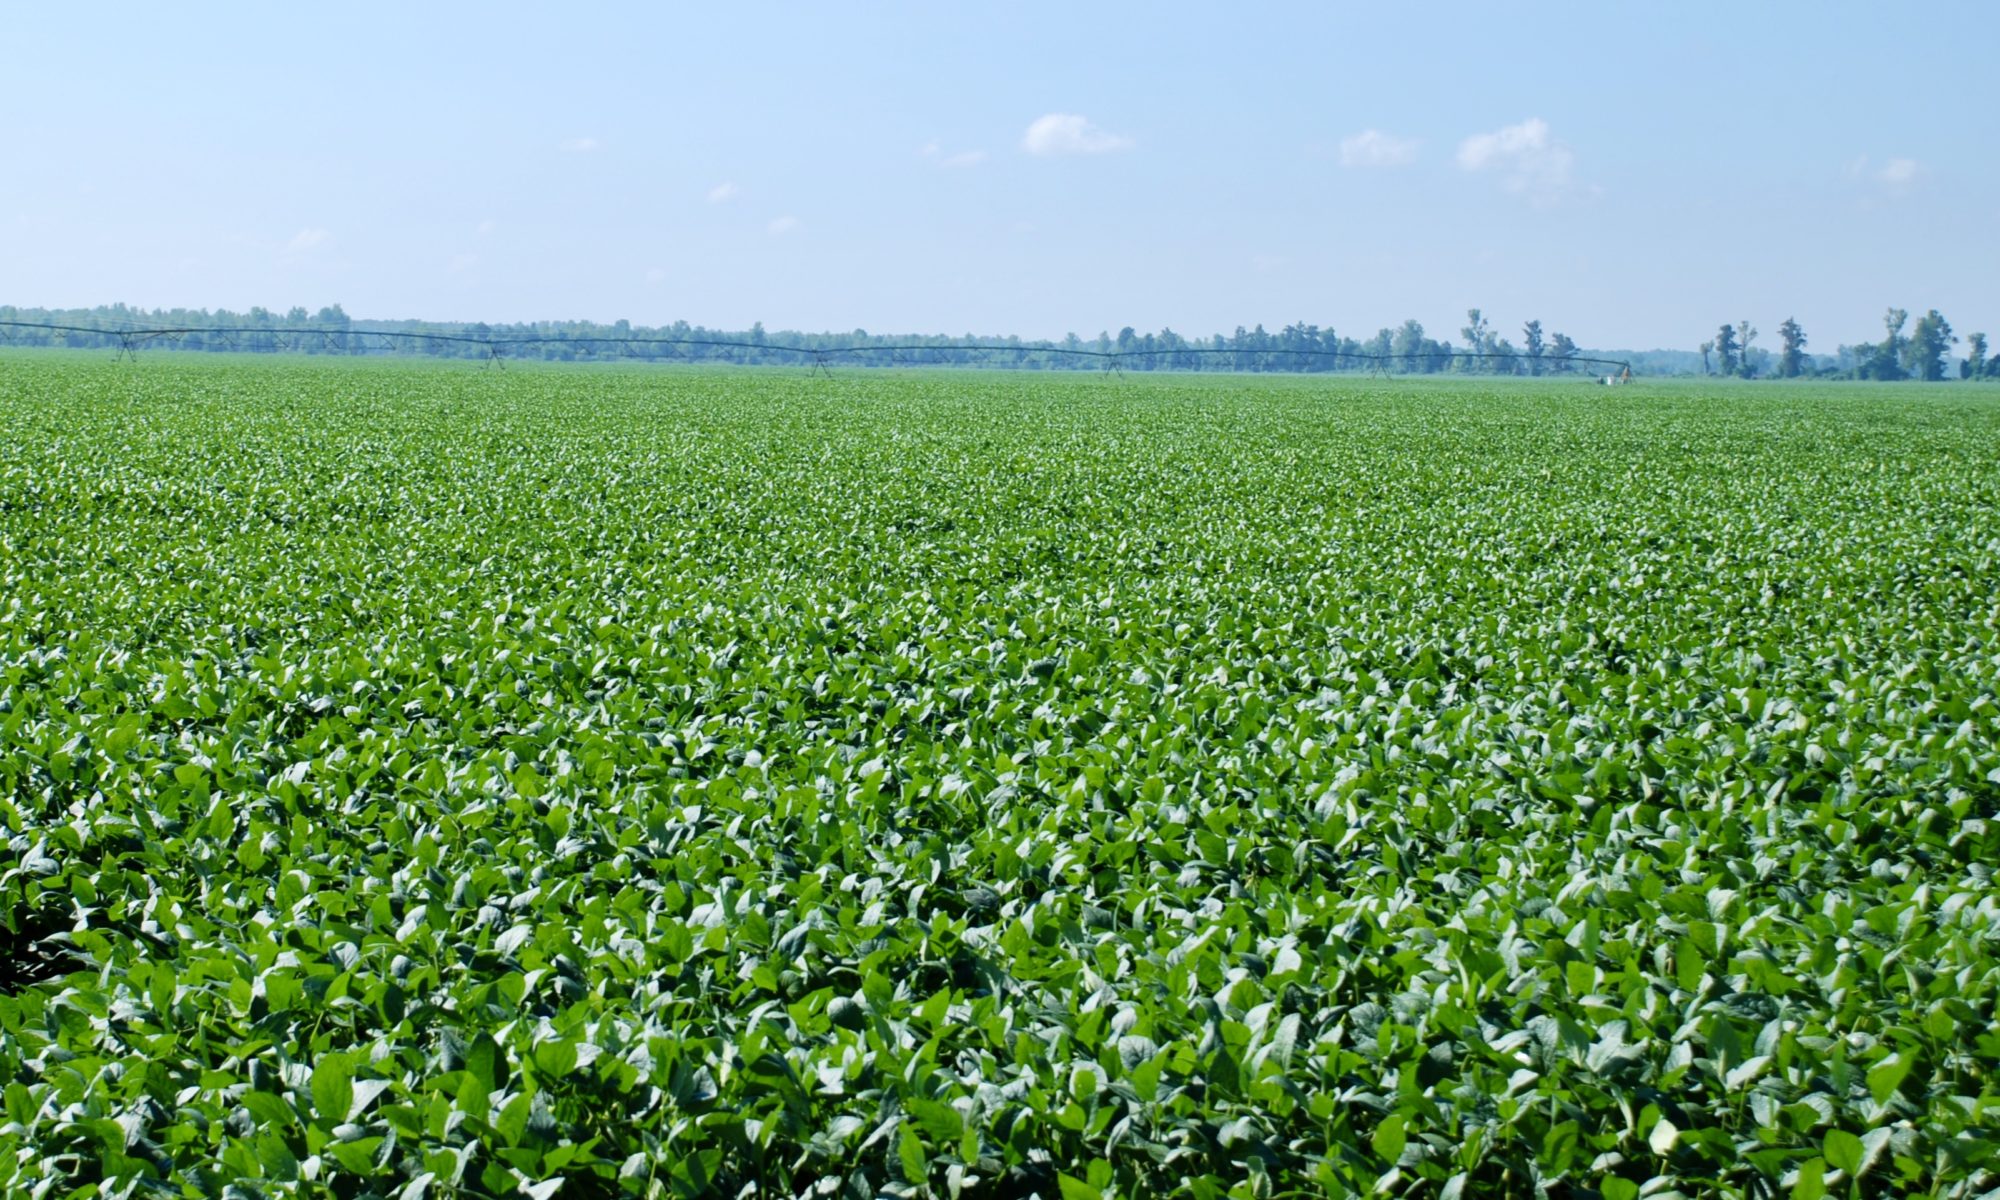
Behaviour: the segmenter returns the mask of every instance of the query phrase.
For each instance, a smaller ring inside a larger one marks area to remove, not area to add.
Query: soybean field
[[[1979,1197],[2000,1185],[2000,389],[1512,381],[576,368],[12,353],[0,367],[0,1194],[38,1197],[1193,1197]]]

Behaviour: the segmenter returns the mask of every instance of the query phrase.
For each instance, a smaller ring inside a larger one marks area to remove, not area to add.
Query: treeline
[[[821,352],[860,365],[996,366],[1059,370],[1092,370],[1113,363],[1126,370],[1318,373],[1388,369],[1404,373],[1561,374],[1581,369],[1577,344],[1559,331],[1544,334],[1540,320],[1525,324],[1520,347],[1498,335],[1478,309],[1470,310],[1460,343],[1433,339],[1416,319],[1359,339],[1302,321],[1271,332],[1260,325],[1207,336],[1186,336],[1169,329],[1141,334],[1131,327],[1085,340],[1074,333],[1057,342],[1006,337],[768,331],[760,324],[738,332],[680,322],[655,328],[618,322],[454,323],[356,320],[336,305],[311,311],[140,309],[120,305],[64,310],[0,307],[0,321],[71,326],[70,332],[0,326],[0,345],[169,348],[187,351],[325,354],[410,354],[444,358],[490,358],[543,361],[631,360],[796,365]],[[187,332],[156,338],[150,331],[169,327]]]
[[[1721,324],[1715,337],[1700,344],[1703,373],[1728,376],[1793,378],[1814,377],[1888,381],[1915,380],[1937,382],[1956,376],[1968,380],[2000,379],[2000,353],[1989,359],[1987,335],[1974,332],[1965,339],[1966,354],[1953,371],[1953,348],[1959,341],[1948,321],[1934,308],[1910,327],[1908,310],[1891,307],[1884,314],[1885,337],[1879,342],[1840,346],[1835,357],[1817,359],[1806,353],[1807,335],[1795,319],[1789,317],[1777,328],[1781,346],[1775,355],[1753,346],[1759,331],[1747,320]]]

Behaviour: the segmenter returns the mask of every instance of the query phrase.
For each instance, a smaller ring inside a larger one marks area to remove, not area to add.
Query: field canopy
[[[1978,1195],[1996,1187],[2000,863],[2000,404],[1990,392],[1161,378],[513,368],[272,359],[10,355],[0,359],[0,1181],[7,1195],[464,1196],[916,1196],[1639,1195],[1888,1194]]]

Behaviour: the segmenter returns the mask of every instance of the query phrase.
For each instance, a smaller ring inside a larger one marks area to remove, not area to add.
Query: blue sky
[[[1945,0],[1915,10],[1871,4],[1216,5],[576,5],[114,6],[85,15],[55,5],[14,3],[0,28],[10,118],[0,150],[0,304],[222,307],[342,304],[354,316],[505,320],[572,317],[739,327],[1090,335],[1126,324],[1199,334],[1302,320],[1361,336],[1410,316],[1452,338],[1474,304],[1510,335],[1532,316],[1592,347],[1693,346],[1723,321],[1749,317],[1771,345],[1780,320],[1795,314],[1820,352],[1877,335],[1884,307],[1940,308],[1960,332],[2000,328],[2000,162],[1992,135],[2000,9]]]

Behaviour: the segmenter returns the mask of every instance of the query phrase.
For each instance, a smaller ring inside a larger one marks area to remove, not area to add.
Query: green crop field
[[[2000,1186],[2000,389],[1495,382],[545,369],[164,356],[124,365],[82,356],[0,356],[0,1192],[10,1196],[1025,1196],[1729,1196],[1982,1195]]]

